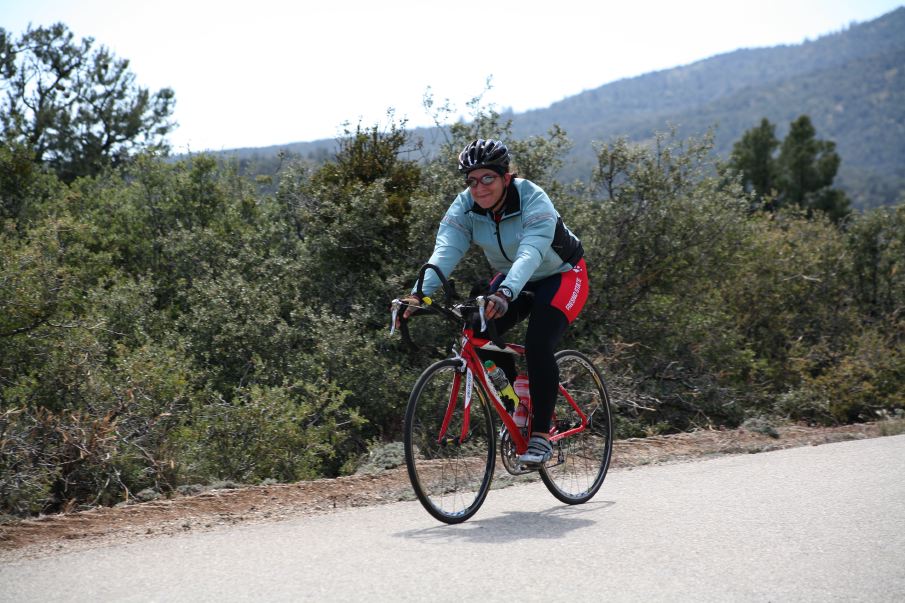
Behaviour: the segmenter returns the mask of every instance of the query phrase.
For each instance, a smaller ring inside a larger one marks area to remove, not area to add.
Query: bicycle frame
[[[463,375],[466,380],[466,393],[462,432],[456,437],[460,444],[467,440],[470,425],[471,381],[476,375],[479,385],[490,401],[510,436],[518,454],[523,454],[527,449],[528,441],[506,409],[489,377],[477,352],[478,348],[511,353],[523,356],[525,352],[524,346],[508,343],[505,349],[501,349],[489,339],[476,337],[471,327],[465,326],[463,330],[461,343],[462,349],[456,355],[462,360],[464,370],[457,373],[454,379],[446,412],[438,436],[438,443],[443,441],[447,436],[448,425],[454,411]],[[581,432],[588,427],[588,417],[583,413],[567,390],[559,383],[559,391],[582,420],[580,425],[562,432],[556,431],[555,420],[551,426],[550,439],[551,443]],[[526,432],[530,434],[533,419],[530,412]]]

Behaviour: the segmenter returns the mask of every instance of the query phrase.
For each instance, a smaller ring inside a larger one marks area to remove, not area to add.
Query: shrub
[[[821,345],[804,350],[797,346],[792,349],[803,353],[794,360],[801,377],[800,384],[780,398],[776,410],[791,418],[823,424],[842,424],[875,420],[879,417],[905,409],[905,341],[900,334],[883,334],[873,329],[867,329],[853,338],[846,350],[836,351]]]
[[[283,482],[311,479],[335,473],[340,462],[337,452],[346,439],[348,432],[362,423],[359,415],[344,404],[347,394],[328,382],[301,383],[281,387],[267,387],[255,386],[237,391],[233,400],[220,399],[196,409],[195,423],[183,432],[182,438],[191,460],[189,474],[204,480],[214,478],[234,480],[243,483],[258,483],[266,479],[273,479]]]

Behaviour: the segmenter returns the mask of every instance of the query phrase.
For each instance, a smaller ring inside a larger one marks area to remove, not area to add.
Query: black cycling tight
[[[563,312],[549,304],[548,300],[552,298],[548,290],[559,286],[558,275],[535,283],[530,283],[524,289],[534,292],[534,296],[521,295],[509,305],[507,313],[496,321],[497,331],[502,334],[524,319],[529,318],[525,341],[527,367],[529,376],[529,386],[533,410],[532,432],[545,433],[549,431],[559,386],[559,375],[554,353],[568,327],[568,320]],[[512,384],[517,374],[515,357],[509,353],[478,350],[478,355],[483,360],[491,359],[503,369]]]

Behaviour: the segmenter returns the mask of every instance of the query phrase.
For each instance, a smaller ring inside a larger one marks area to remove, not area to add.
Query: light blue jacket
[[[429,263],[436,265],[448,278],[473,241],[481,246],[493,270],[506,275],[501,284],[510,288],[517,297],[527,282],[537,280],[572,269],[582,257],[583,251],[580,241],[564,224],[548,196],[539,186],[525,179],[513,179],[508,188],[501,219],[497,222],[492,214],[475,203],[469,188],[460,193],[453,202],[442,219]],[[423,288],[425,294],[430,296],[441,284],[433,271],[428,271]]]

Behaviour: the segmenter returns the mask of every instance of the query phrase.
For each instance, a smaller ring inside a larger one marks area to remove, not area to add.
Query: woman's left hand
[[[508,309],[508,301],[504,295],[498,293],[494,293],[486,297],[485,315],[487,319],[494,319],[504,316]]]

